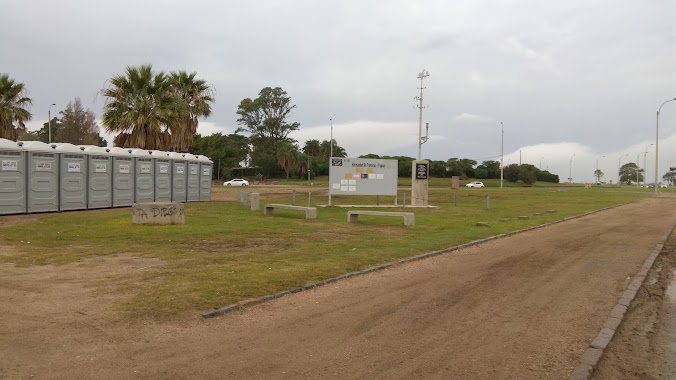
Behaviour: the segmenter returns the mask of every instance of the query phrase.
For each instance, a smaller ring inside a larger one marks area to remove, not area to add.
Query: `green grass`
[[[0,255],[0,262],[11,262],[19,266],[67,264],[80,261],[90,257],[114,255],[124,253],[163,260],[166,264],[144,274],[141,280],[144,286],[134,287],[130,297],[125,297],[115,306],[123,315],[132,319],[169,319],[183,312],[205,310],[299,286],[377,264],[453,246],[477,239],[553,221],[569,216],[637,200],[651,194],[624,188],[572,188],[562,192],[559,188],[534,187],[530,188],[497,188],[455,190],[436,188],[430,189],[430,204],[440,206],[435,209],[407,209],[416,213],[416,227],[403,227],[399,218],[360,217],[360,224],[347,224],[346,208],[320,208],[317,220],[305,220],[302,212],[276,211],[276,217],[265,217],[262,212],[252,212],[236,202],[186,203],[186,226],[132,226],[130,209],[44,214],[15,225],[0,226],[0,245],[14,247],[13,254]],[[334,197],[334,204],[374,204],[375,197],[344,197]],[[327,204],[326,192],[313,190],[312,205]],[[285,194],[273,199],[264,199],[261,203],[291,203],[291,195]],[[307,205],[307,194],[298,193],[297,204]],[[532,214],[554,209],[557,213],[536,217]],[[379,197],[382,204],[395,202],[393,197]],[[490,195],[491,209],[486,211],[486,195]],[[491,227],[476,227],[478,221],[490,223]],[[518,215],[531,215],[530,220],[517,220]],[[511,222],[498,222],[503,218],[510,218]]]

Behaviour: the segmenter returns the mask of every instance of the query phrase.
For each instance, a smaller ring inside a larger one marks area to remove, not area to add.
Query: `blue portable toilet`
[[[0,215],[25,213],[27,205],[26,192],[26,155],[24,149],[16,142],[9,140],[0,138]]]
[[[82,210],[87,208],[87,156],[82,148],[68,143],[55,143],[50,145],[58,155],[59,163],[59,178],[58,182],[59,190],[59,210],[63,211],[72,210]]]
[[[39,141],[25,141],[19,143],[26,152],[27,194],[27,213],[40,212],[51,212],[58,211],[59,207],[58,190],[58,156],[51,146]]]

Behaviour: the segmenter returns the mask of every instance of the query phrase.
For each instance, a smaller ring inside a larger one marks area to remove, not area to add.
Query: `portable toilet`
[[[211,201],[211,192],[212,176],[213,162],[206,157],[201,155],[197,156],[200,161],[200,201]]]
[[[63,211],[70,210],[82,210],[87,208],[87,156],[82,148],[68,143],[56,143],[51,145],[53,151],[57,153],[59,157],[59,179],[58,183],[59,189],[59,210]]]
[[[188,169],[187,172],[187,202],[200,201],[200,161],[198,157],[194,155],[190,154],[186,154],[185,156],[187,160]]]
[[[9,140],[0,138],[0,215],[25,213],[27,205],[26,194],[26,157],[25,152],[19,143]]]
[[[184,153],[171,152],[169,154],[172,164],[172,202],[187,202],[187,160]]]
[[[131,154],[135,159],[135,163],[134,202],[137,203],[145,203],[154,202],[155,189],[154,168],[153,158],[151,156],[149,151],[141,149],[132,149]]]
[[[155,186],[155,193],[154,202],[172,202],[172,183],[171,176],[172,178],[171,162],[168,152],[154,150],[150,152],[154,160],[155,170],[154,174]]]
[[[97,146],[86,145],[81,147],[83,151],[87,154],[88,160],[88,172],[87,187],[88,198],[87,209],[108,208],[112,207],[112,169],[111,156],[108,148],[99,147]]]
[[[58,193],[58,155],[53,150],[51,146],[39,141],[26,141],[24,142],[19,142],[25,151],[27,156],[26,160],[27,164],[26,168],[27,178],[27,212],[51,212],[58,211],[59,206]]]
[[[131,148],[124,148],[116,147],[108,149],[111,156],[112,164],[112,207],[122,207],[131,206],[134,202],[135,188],[134,184],[135,176],[135,171],[134,158]]]

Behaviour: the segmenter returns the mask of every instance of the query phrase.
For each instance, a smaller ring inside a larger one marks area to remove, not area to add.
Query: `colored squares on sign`
[[[349,186],[349,190],[347,191],[351,192],[355,192],[356,190],[356,186]]]
[[[365,173],[364,173],[362,174],[361,175],[361,179],[368,179],[368,177],[369,175]]]
[[[358,173],[362,173],[363,169],[361,168],[356,168],[356,172]]]
[[[349,180],[349,185],[356,185],[356,180]]]
[[[384,179],[384,174],[376,174],[376,179]]]
[[[343,185],[348,185],[349,183],[348,179],[342,179],[340,184]]]
[[[374,173],[374,169],[372,168],[367,168],[367,173],[370,174]]]
[[[345,192],[347,192],[349,187],[347,186],[341,186],[340,189],[340,191]]]
[[[360,179],[361,178],[361,174],[354,174],[353,173],[352,178],[356,179]]]
[[[344,173],[344,178],[346,179],[350,179],[352,178],[352,174],[350,173],[346,173],[345,175]]]
[[[371,173],[369,174],[368,175],[368,179],[376,179],[376,174]]]

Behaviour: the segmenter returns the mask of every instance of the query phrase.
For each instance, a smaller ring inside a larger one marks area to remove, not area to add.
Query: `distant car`
[[[474,181],[476,182],[471,182],[465,185],[466,187],[471,188],[484,188],[485,186],[483,182]]]
[[[666,188],[669,187],[665,184],[660,183],[659,186],[661,188]]]
[[[235,178],[236,179],[234,179],[224,182],[223,186],[248,186],[249,184],[248,180]]]

